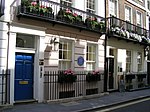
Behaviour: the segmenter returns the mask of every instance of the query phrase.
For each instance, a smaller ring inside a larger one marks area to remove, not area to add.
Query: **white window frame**
[[[86,70],[91,71],[96,69],[96,68],[97,62],[96,64],[97,60],[97,54],[96,56],[97,53],[97,44],[89,43],[87,43],[86,50]],[[96,60],[87,60],[88,57],[89,59],[89,54],[94,54],[92,55],[96,57],[94,57],[92,58]],[[92,63],[93,64],[92,68],[88,68],[87,64],[88,66],[88,63]],[[93,50],[92,52],[87,51],[87,47],[92,47],[92,51]],[[94,48],[95,46],[95,50]],[[93,51],[94,51],[95,52],[93,52]],[[87,56],[87,54],[88,54],[88,55]]]
[[[69,55],[68,52],[71,52],[71,56],[69,60],[68,58],[66,59],[60,59],[60,57],[59,58],[58,56],[59,62],[59,68],[58,66],[59,70],[73,69],[72,68],[74,67],[72,67],[73,53],[73,42],[69,40],[60,40],[60,43],[65,44],[63,43],[67,44],[67,49],[64,49],[62,44],[62,48],[61,50],[59,46],[59,56],[60,56],[60,51],[62,51],[62,55],[63,55],[63,51],[66,51],[67,53],[67,57]],[[67,62],[65,63],[69,62],[71,63],[65,66],[66,68],[62,67],[65,65],[62,64],[63,62]],[[70,49],[69,45],[70,43],[71,47]]]
[[[142,67],[143,63],[142,61],[143,57],[142,52],[137,52],[137,71],[139,71],[137,72],[142,71]],[[139,54],[141,54],[141,57],[139,57],[138,58]],[[141,68],[139,70],[139,64]],[[139,63],[139,58],[140,58],[140,62]]]
[[[150,0],[147,0],[147,8],[150,12]],[[148,4],[148,2],[149,2],[149,3]]]
[[[143,18],[142,20],[143,17],[141,12],[137,11],[136,12],[136,24],[139,26],[140,25],[141,28],[143,25]],[[137,16],[139,14],[142,16],[140,17],[141,21],[140,19],[141,23],[139,25],[138,23],[138,21],[137,18],[138,20]]]
[[[109,15],[116,16],[114,17],[119,17],[118,8],[118,0],[109,0],[109,4],[108,2],[109,8]],[[115,15],[110,13],[111,12],[110,9],[111,1],[114,2],[116,2],[116,14]]]
[[[91,11],[89,12],[94,14],[96,13],[96,0],[92,0],[94,1],[93,6],[94,4],[94,9],[89,8],[87,5],[87,3],[89,4],[91,3],[88,3],[89,0],[86,0],[86,3],[85,2],[86,6],[86,11],[88,12],[87,10]]]
[[[60,0],[60,4],[61,2],[62,1],[68,4],[67,5],[67,7],[69,3],[72,7],[73,3],[73,1],[71,0],[72,1],[66,0]]]
[[[125,21],[128,21],[128,22],[132,23],[132,12],[132,7],[131,7],[127,5],[125,5],[125,11],[127,7],[129,10],[130,8],[131,13],[130,11],[130,18],[131,20],[129,21],[127,20],[126,17],[126,11],[125,14]]]
[[[132,70],[132,51],[131,50],[127,50],[126,53],[126,72],[131,72]],[[130,58],[130,62],[127,62],[127,58]],[[127,68],[127,64],[131,65],[130,66],[130,68]],[[130,56],[127,55],[127,52],[130,52]]]

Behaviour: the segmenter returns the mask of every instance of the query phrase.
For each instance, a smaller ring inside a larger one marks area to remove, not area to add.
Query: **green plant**
[[[21,0],[21,5],[25,6],[29,6],[30,4],[29,0]]]
[[[70,9],[66,9],[64,13],[64,17],[68,18],[71,22],[72,24],[75,19],[75,15],[74,17],[73,14],[71,10]]]
[[[106,29],[105,25],[105,22],[102,22],[102,20],[99,24],[100,28],[100,31],[105,32],[105,27]]]
[[[34,1],[35,2],[31,2],[29,6],[30,10],[30,12],[37,11],[39,10],[39,4],[38,3]]]
[[[96,28],[100,28],[99,24],[100,26],[99,22],[98,22],[96,17],[89,17],[85,20],[85,24],[86,24],[88,28],[95,29]]]

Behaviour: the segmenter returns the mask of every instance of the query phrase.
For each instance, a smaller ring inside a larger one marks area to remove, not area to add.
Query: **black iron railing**
[[[37,2],[31,2],[27,1],[25,2],[21,1],[21,3],[18,7],[18,17],[24,16],[33,18],[37,19],[46,20],[52,22],[53,24],[58,23],[71,26],[78,28],[80,28],[80,30],[89,30],[94,31],[100,33],[98,32],[104,33],[105,29],[105,27],[104,18],[101,17],[94,14],[89,13],[75,8],[62,5],[59,3],[58,3],[51,1],[40,0]]]
[[[146,79],[147,77],[147,73],[143,72],[138,72],[136,73],[129,73],[125,74],[125,80],[126,88],[127,90],[136,89],[144,87],[146,87],[147,82],[146,84],[146,82],[147,81],[143,79],[145,78]],[[136,82],[133,82],[133,80],[134,78],[135,80],[134,81]]]
[[[68,98],[84,96],[90,95],[99,94],[102,92],[103,92],[102,87],[103,86],[101,82],[102,80],[103,82],[103,73],[97,74],[97,77],[94,76],[96,75],[91,76],[91,79],[89,79],[89,76],[87,72],[74,72],[74,74],[69,75],[69,74],[67,75],[62,72],[58,72],[54,71],[56,72],[46,72],[44,75],[44,99],[47,100],[54,100]]]
[[[3,71],[0,75],[0,105],[10,104],[9,103],[9,88],[10,90],[9,85],[10,77],[10,73],[7,72],[9,71],[5,72]]]
[[[141,27],[130,23],[130,22],[122,20],[118,18],[114,17],[110,17],[109,19],[108,17],[109,25],[109,36],[111,37],[113,37],[111,36],[116,37],[120,39],[124,39],[130,41],[132,41],[144,44],[148,44],[150,43],[149,39],[150,41],[149,36],[149,31]]]

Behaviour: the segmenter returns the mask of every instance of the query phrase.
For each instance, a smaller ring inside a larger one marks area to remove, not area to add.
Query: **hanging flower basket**
[[[99,71],[91,71],[93,72],[89,72],[86,76],[86,80],[87,82],[100,81],[101,79],[101,75]]]
[[[76,81],[77,77],[71,69],[67,70],[66,70],[59,73],[58,78],[58,82],[61,83],[72,83]]]

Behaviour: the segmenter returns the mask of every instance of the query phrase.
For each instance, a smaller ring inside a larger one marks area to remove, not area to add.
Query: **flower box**
[[[135,75],[134,74],[130,74],[125,76],[126,80],[131,80],[135,78]]]
[[[76,81],[77,80],[77,76],[73,73],[73,71],[69,69],[70,70],[66,70],[59,73],[58,78],[58,82],[61,83],[72,83]]]
[[[50,7],[42,5],[35,1],[31,2],[30,2],[27,0],[22,0],[21,5],[21,12],[27,14],[29,14],[35,16],[50,18],[54,18],[54,16],[53,9]]]
[[[101,76],[100,72],[96,71],[92,71],[94,72],[89,72],[86,76],[86,80],[87,82],[100,81],[101,80]]]

